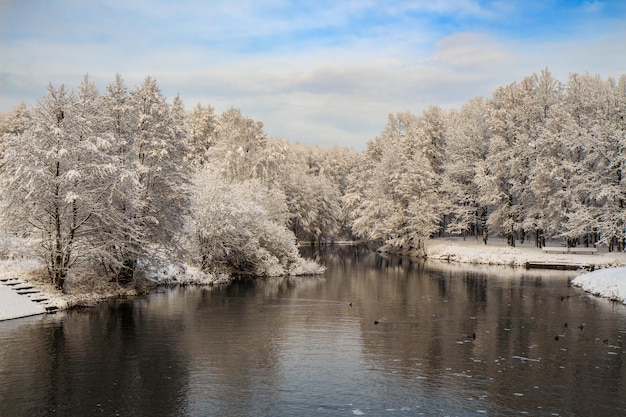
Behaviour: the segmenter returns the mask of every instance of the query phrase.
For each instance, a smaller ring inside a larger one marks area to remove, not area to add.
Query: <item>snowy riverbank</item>
[[[470,264],[524,266],[530,262],[587,266],[591,265],[602,270],[576,278],[572,283],[586,291],[626,303],[626,253],[610,253],[604,248],[600,248],[597,254],[556,254],[543,252],[529,243],[510,248],[502,239],[491,239],[487,246],[474,240],[463,240],[459,238],[429,239],[425,244],[425,253],[429,259]],[[48,298],[52,304],[61,310],[80,305],[92,305],[107,298],[137,294],[136,288],[124,288],[114,283],[104,282],[96,277],[92,279],[68,277],[68,292],[64,293],[57,290],[44,279],[37,277],[37,271],[42,268],[35,260],[21,259],[19,260],[0,260],[0,279],[18,277],[32,285]],[[228,277],[200,273],[192,268],[177,268],[169,267],[158,271],[152,271],[147,274],[148,280],[156,285],[185,285],[189,284],[212,285],[228,282]],[[24,304],[24,300],[18,300],[12,290],[5,288],[0,293],[0,320],[22,317],[41,313],[41,307]],[[603,269],[620,266],[622,268]]]
[[[425,251],[428,259],[443,260],[462,263],[498,265],[524,266],[530,263],[553,265],[592,266],[597,269],[592,272],[583,273],[572,281],[572,285],[592,294],[626,304],[626,259],[626,253],[608,252],[607,248],[599,248],[597,254],[568,254],[546,253],[531,244],[518,245],[517,247],[509,247],[504,240],[493,239],[487,246],[475,240],[449,239],[434,239],[426,242]]]
[[[459,238],[430,239],[425,242],[425,253],[428,259],[449,261],[462,263],[515,266],[525,266],[529,263],[558,264],[576,266],[592,266],[596,268],[602,268],[626,265],[626,253],[609,252],[606,248],[599,248],[597,254],[578,254],[568,253],[564,254],[552,253],[547,253],[536,247],[531,243],[519,244],[515,247],[509,247],[503,239],[490,239],[487,245],[472,239],[463,240]],[[558,246],[558,243],[554,243],[549,246]]]
[[[20,286],[27,286],[45,298],[47,303],[59,310],[63,310],[79,306],[90,306],[107,299],[123,296],[132,296],[149,291],[151,287],[163,285],[219,285],[231,283],[233,277],[227,274],[218,274],[206,273],[195,267],[187,265],[168,265],[157,268],[146,268],[142,272],[146,280],[138,288],[122,286],[114,282],[107,281],[89,271],[74,271],[67,278],[65,284],[65,292],[60,291],[48,282],[47,278],[40,276],[43,266],[35,260],[17,257],[13,260],[0,260],[0,321],[46,313],[45,309],[30,300],[28,296],[19,294],[15,291],[16,287],[12,287],[1,281],[10,279],[19,278]],[[309,259],[300,259],[292,266],[291,271],[293,275],[317,275],[322,274],[326,268]]]
[[[626,304],[626,267],[618,267],[598,270],[584,274],[572,280],[572,285],[578,287],[584,291],[625,304]]]
[[[67,301],[63,299],[62,294],[51,286],[39,285],[34,278],[34,271],[40,269],[38,262],[34,260],[20,259],[19,261],[13,260],[0,260],[0,294],[0,321],[46,313],[46,309],[41,305],[34,302],[28,297],[20,294],[13,288],[6,285],[1,281],[11,280],[19,277],[21,282],[28,285],[37,290],[53,305],[59,309],[67,308]]]
[[[34,302],[29,298],[20,294],[7,286],[0,284],[0,321],[16,318],[24,317],[46,313],[45,308],[41,305]]]
[[[0,260],[0,280],[19,278],[23,285],[27,285],[47,299],[50,306],[55,306],[59,311],[79,306],[91,306],[104,300],[116,297],[138,295],[137,288],[120,286],[114,282],[107,282],[96,276],[91,276],[87,273],[83,274],[73,274],[68,277],[66,283],[66,292],[61,292],[48,282],[47,278],[39,276],[42,265],[34,259],[18,258],[14,260]],[[217,276],[206,274],[189,267],[174,267],[170,266],[159,270],[147,271],[146,278],[153,285],[215,285],[230,282],[227,276]],[[0,282],[0,321],[46,313],[45,308],[33,302],[26,296],[18,294],[14,289]]]

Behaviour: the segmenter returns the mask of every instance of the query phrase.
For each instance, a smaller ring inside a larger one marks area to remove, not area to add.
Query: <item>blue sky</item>
[[[171,1],[145,0],[0,0],[0,112],[7,112],[22,100],[30,106],[46,93],[47,83],[74,88],[87,73],[102,91],[118,72],[132,89],[147,75],[155,77],[169,100],[179,93],[189,110],[198,102],[213,105],[219,113],[234,106],[247,116],[263,122],[268,135],[305,143],[325,145],[339,144],[361,149],[384,128],[388,114],[406,110],[419,114],[431,104],[448,109],[457,108],[476,95],[489,96],[496,87],[516,81],[546,67],[557,77],[566,82],[569,73],[589,72],[615,78],[626,72],[626,2],[622,0],[591,1],[513,0],[484,1],[466,0],[361,0],[256,0]]]

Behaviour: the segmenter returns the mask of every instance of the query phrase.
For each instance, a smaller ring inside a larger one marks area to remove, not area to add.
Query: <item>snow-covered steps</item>
[[[0,320],[5,320],[41,314],[52,313],[58,312],[58,307],[50,302],[48,298],[30,284],[17,278],[0,278]]]

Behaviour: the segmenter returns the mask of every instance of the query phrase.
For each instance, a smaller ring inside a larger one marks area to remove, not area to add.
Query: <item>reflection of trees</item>
[[[40,322],[21,330],[18,338],[20,345],[9,346],[1,361],[21,361],[29,364],[21,376],[11,378],[9,389],[23,389],[28,396],[10,404],[1,404],[0,414],[15,416],[61,415],[70,416],[107,415],[135,415],[168,416],[179,414],[188,382],[187,354],[179,345],[181,329],[174,316],[169,322],[155,323],[144,316],[139,304],[128,299],[117,303],[100,306],[92,310],[71,312],[60,321],[47,323],[42,331]],[[17,391],[8,398],[21,398]],[[33,374],[32,368],[39,370]]]
[[[620,406],[620,397],[626,394],[626,371],[623,366],[624,351],[619,350],[617,355],[598,356],[598,347],[607,333],[617,334],[619,323],[603,324],[605,314],[597,311],[597,303],[582,303],[572,298],[581,294],[568,287],[568,272],[538,271],[497,267],[463,266],[442,263],[413,261],[407,258],[384,257],[354,249],[358,255],[343,256],[350,249],[340,248],[338,257],[334,252],[321,257],[329,267],[328,275],[345,274],[342,285],[349,285],[354,305],[360,309],[364,357],[373,360],[363,366],[377,368],[390,378],[402,377],[423,382],[414,384],[414,397],[422,391],[444,398],[452,386],[456,392],[466,390],[473,395],[485,394],[495,413],[508,409],[527,410],[528,405],[554,405],[553,411],[592,416],[605,408],[594,409],[598,396],[606,397],[606,392],[612,392],[603,408]],[[594,374],[594,367],[608,376],[600,379],[605,385],[591,387],[581,379],[581,374]],[[583,322],[587,324],[582,332],[577,326]],[[616,314],[624,327],[624,316]]]
[[[50,351],[50,344],[57,344],[57,340],[62,339],[63,328],[54,322],[49,323],[43,335],[41,329],[42,317],[38,316],[17,320],[0,322],[0,415],[15,416],[35,416],[48,414],[47,403],[48,388],[50,384],[48,370],[59,362],[58,358]],[[34,376],[28,371],[33,368],[39,369],[40,373]]]
[[[197,415],[207,414],[216,415],[245,415],[247,410],[253,410],[262,402],[259,397],[279,391],[274,387],[281,382],[280,373],[280,364],[275,343],[279,340],[283,325],[282,318],[277,315],[259,313],[259,305],[265,303],[267,298],[289,291],[289,286],[286,282],[269,285],[254,281],[244,281],[219,291],[197,288],[186,289],[187,303],[196,306],[196,312],[188,323],[186,343],[193,358],[191,365],[194,371],[190,392],[189,405],[206,408],[199,409]],[[269,397],[264,401],[272,402]],[[218,404],[223,408],[215,408]]]
[[[544,411],[572,415],[606,415],[622,406],[626,388],[624,356],[618,337],[626,326],[623,307],[589,298],[568,287],[566,275],[517,269],[473,267],[463,269],[454,264],[414,262],[407,258],[382,257],[363,247],[311,248],[329,268],[326,276],[242,281],[226,288],[183,287],[155,293],[146,298],[124,300],[55,317],[26,319],[0,325],[0,415],[122,415],[284,415],[285,403],[310,404],[308,396],[327,392],[325,384],[347,391],[346,398],[366,392],[367,397],[389,402],[413,399],[427,407],[449,406],[449,414],[463,414],[467,405],[449,403],[471,397],[491,414],[534,413],[540,404]],[[39,371],[17,374],[11,366],[19,362]]]
[[[129,300],[111,304],[108,308],[100,308],[89,314],[77,314],[75,332],[70,335],[78,340],[77,347],[84,355],[79,356],[73,366],[85,376],[83,381],[68,373],[60,389],[64,390],[67,385],[67,395],[73,398],[72,391],[82,392],[79,398],[92,398],[89,403],[72,404],[71,410],[85,410],[80,415],[94,414],[98,410],[94,403],[104,407],[112,401],[121,415],[173,415],[178,413],[188,380],[185,351],[177,344],[182,333],[179,317],[174,316],[164,322],[156,322],[145,316],[140,302]],[[72,358],[68,351],[63,357]],[[91,340],[79,341],[86,336]]]

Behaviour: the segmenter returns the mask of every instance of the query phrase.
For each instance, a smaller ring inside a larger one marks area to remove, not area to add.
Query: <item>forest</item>
[[[317,244],[346,240],[374,241],[391,251],[419,253],[423,240],[447,235],[488,241],[491,236],[505,237],[509,245],[529,240],[542,247],[547,239],[560,239],[567,245],[607,245],[610,250],[624,251],[626,240],[626,181],[623,177],[626,159],[626,74],[616,79],[589,74],[571,74],[566,82],[558,81],[547,69],[495,90],[489,98],[475,97],[454,111],[431,106],[418,115],[406,112],[389,115],[387,124],[362,152],[339,146],[320,148],[271,137],[264,132],[262,123],[245,116],[235,107],[220,114],[208,103],[186,109],[180,96],[168,101],[154,78],[148,77],[133,89],[128,88],[119,73],[102,93],[86,75],[75,91],[49,85],[47,93],[31,108],[22,103],[0,118],[0,235],[20,237],[26,252],[40,259],[51,282],[61,289],[70,271],[84,269],[121,283],[135,281],[147,268],[170,264],[188,264],[205,273],[249,274],[260,276],[313,273],[320,268],[299,256],[298,245],[308,241]]]

